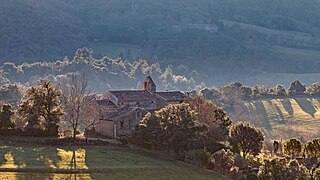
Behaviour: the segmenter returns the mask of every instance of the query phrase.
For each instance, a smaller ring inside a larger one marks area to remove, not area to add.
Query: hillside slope
[[[317,137],[320,133],[320,98],[312,98],[302,97],[300,98],[272,99],[260,100],[249,101],[242,105],[243,111],[237,115],[231,112],[229,113],[233,119],[237,121],[249,121],[255,124],[263,129],[265,133],[268,138],[287,139],[293,137],[301,138],[306,139],[313,137]]]
[[[165,66],[171,64],[177,67],[182,64],[199,75],[196,81],[204,82],[209,86],[220,85],[230,81],[239,80],[249,85],[255,84],[260,80],[250,79],[253,75],[259,75],[263,73],[289,73],[294,74],[319,73],[320,58],[320,34],[319,13],[320,3],[316,0],[305,1],[295,0],[271,0],[267,2],[260,0],[244,0],[240,1],[226,0],[177,0],[173,1],[165,0],[152,1],[148,0],[84,0],[80,2],[76,0],[49,0],[45,1],[37,0],[8,1],[0,0],[1,4],[0,9],[0,63],[10,60],[17,64],[36,61],[61,59],[65,56],[71,57],[78,47],[88,46],[97,51],[95,55],[100,58],[105,55],[115,58],[120,55],[130,61],[141,58],[160,63]],[[282,83],[280,78],[277,83]]]

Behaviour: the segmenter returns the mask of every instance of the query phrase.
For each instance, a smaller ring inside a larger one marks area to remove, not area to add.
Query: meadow
[[[259,127],[263,129],[265,134],[268,138],[275,139],[301,138],[301,140],[313,138],[319,136],[320,122],[320,98],[315,98],[302,97],[300,98],[268,99],[248,101],[242,105],[243,112],[239,115],[235,116],[234,114],[230,114],[235,120],[248,121],[252,122]]]
[[[0,146],[0,179],[225,179],[225,178],[213,172],[177,161],[171,159],[164,156],[151,156],[138,151],[125,148],[112,147],[106,146],[74,147],[61,147],[13,146]]]

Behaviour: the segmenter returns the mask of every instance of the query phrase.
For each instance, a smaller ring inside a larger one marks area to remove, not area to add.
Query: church
[[[117,137],[129,134],[133,131],[135,127],[140,121],[144,116],[147,112],[153,112],[162,108],[170,104],[178,104],[184,102],[188,98],[185,94],[180,91],[168,91],[158,92],[156,86],[156,85],[150,76],[147,76],[143,84],[143,89],[137,90],[111,90],[105,93],[101,100],[96,100],[92,103],[89,118],[89,124],[92,124],[92,127],[96,132],[109,137]]]

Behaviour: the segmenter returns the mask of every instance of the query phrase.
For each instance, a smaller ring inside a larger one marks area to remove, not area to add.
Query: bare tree
[[[86,126],[83,124],[87,123],[84,120],[89,108],[90,100],[87,99],[89,93],[88,88],[88,81],[87,81],[85,73],[81,75],[74,73],[75,74],[71,74],[70,78],[67,79],[66,82],[60,82],[60,88],[62,92],[62,101],[64,106],[65,116],[64,118],[66,123],[72,128],[73,132],[73,140],[75,140],[76,136],[77,129],[81,126]]]

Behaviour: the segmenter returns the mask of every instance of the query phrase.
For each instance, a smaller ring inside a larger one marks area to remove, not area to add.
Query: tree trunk
[[[76,128],[73,128],[73,141],[77,140],[76,139]]]

